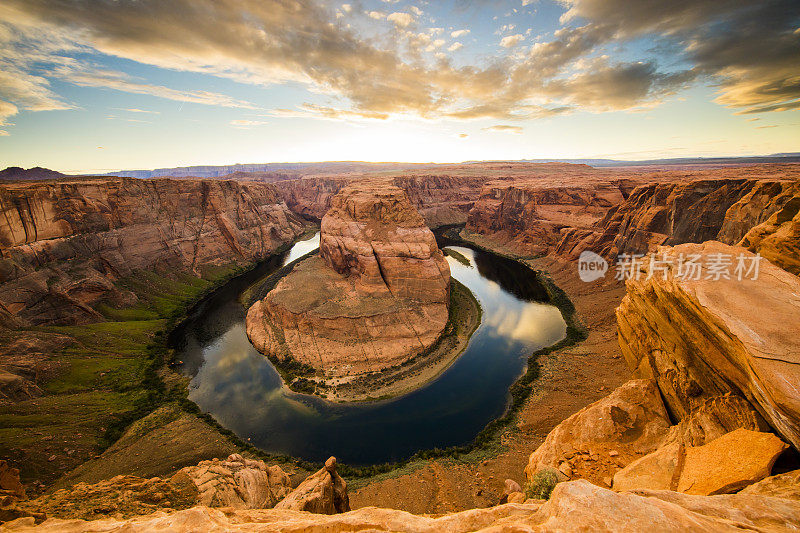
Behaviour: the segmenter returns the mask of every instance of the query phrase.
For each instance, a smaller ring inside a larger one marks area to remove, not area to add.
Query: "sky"
[[[430,162],[556,158],[607,158],[628,160],[677,157],[760,155],[800,151],[800,3],[796,0],[440,0],[353,0],[330,2],[307,0],[3,0],[0,4],[0,166],[42,166],[66,172],[87,173],[190,165],[344,160]]]

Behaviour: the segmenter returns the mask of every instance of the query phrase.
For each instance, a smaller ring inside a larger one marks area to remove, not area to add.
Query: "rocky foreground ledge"
[[[450,301],[450,274],[449,267],[432,234],[401,189],[381,183],[366,182],[344,188],[332,200],[331,208],[322,220],[320,254],[301,262],[262,299],[249,308],[246,322],[248,337],[258,350],[279,360],[291,359],[322,372],[329,378],[350,377],[379,371],[401,364],[431,347],[441,336],[448,321],[448,308]]]
[[[161,512],[125,520],[107,519],[93,521],[52,519],[35,526],[33,518],[22,518],[0,527],[0,531],[17,532],[130,532],[168,531],[176,533],[194,531],[271,532],[357,531],[419,533],[518,532],[575,531],[616,531],[639,532],[666,531],[785,531],[800,528],[800,502],[776,497],[740,494],[709,497],[686,495],[668,491],[639,491],[635,493],[616,493],[583,480],[558,484],[549,501],[529,500],[522,504],[509,504],[434,517],[416,515],[402,511],[370,507],[332,516],[280,509],[253,510],[217,509],[202,506],[172,513]]]

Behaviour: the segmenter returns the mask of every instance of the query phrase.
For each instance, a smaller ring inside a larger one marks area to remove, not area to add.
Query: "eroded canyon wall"
[[[564,233],[571,230],[590,231],[601,221],[608,211],[624,201],[628,191],[627,182],[620,180],[594,180],[590,183],[567,185],[549,180],[543,184],[537,180],[530,182],[496,182],[485,186],[468,217],[466,229],[471,232],[487,235],[522,255],[543,255],[555,249],[563,238]]]
[[[399,187],[405,191],[414,206],[423,217],[427,225],[433,228],[444,225],[465,223],[469,212],[487,178],[482,176],[409,175],[381,178],[351,177],[311,177],[278,182],[276,186],[289,208],[309,220],[321,220],[330,207],[332,198],[345,186],[356,181],[373,181],[377,179],[387,184]]]
[[[0,310],[6,323],[20,325],[83,323],[101,318],[92,306],[103,299],[115,304],[131,304],[134,294],[116,289],[115,281],[140,269],[200,275],[209,267],[249,262],[263,258],[304,231],[303,221],[289,210],[270,185],[230,181],[111,178],[67,180],[30,184],[16,182],[0,185]]]
[[[515,175],[502,179],[494,178],[486,183],[469,214],[466,231],[486,237],[523,257],[550,254],[573,261],[585,250],[591,250],[611,260],[619,253],[647,253],[659,245],[718,240],[730,244],[738,244],[750,230],[766,221],[800,193],[800,165],[762,165],[753,167],[688,171],[657,171],[637,169],[594,169],[571,164],[543,169],[533,169],[528,177]],[[771,235],[784,227],[774,238],[764,241],[764,248],[773,248],[773,257],[783,256],[783,262],[792,263],[793,252],[785,242],[793,231],[783,219],[795,217],[790,202],[779,223],[763,230]]]
[[[627,280],[627,293],[617,311],[619,344],[628,364],[639,376],[656,379],[666,404],[675,418],[682,420],[703,402],[730,393],[745,397],[783,438],[800,450],[800,352],[795,337],[800,328],[800,279],[766,261],[759,262],[759,271],[749,271],[754,256],[741,248],[710,240],[702,244],[688,244],[659,248],[658,253],[668,261],[669,267],[653,277],[644,272]],[[709,276],[708,267],[719,257],[731,257],[731,276]],[[682,257],[698,256],[695,262],[707,270],[700,276],[681,274]],[[740,256],[747,260],[748,271],[736,275],[735,266]]]

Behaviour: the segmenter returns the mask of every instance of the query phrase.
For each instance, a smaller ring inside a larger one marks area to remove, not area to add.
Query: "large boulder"
[[[800,328],[800,279],[766,261],[761,261],[757,278],[744,272],[741,281],[734,272],[740,256],[746,268],[757,260],[743,248],[710,241],[702,244],[686,244],[659,248],[657,257],[664,268],[652,277],[642,273],[627,280],[627,294],[617,310],[619,344],[626,359],[639,377],[655,378],[669,409],[676,419],[682,420],[706,400],[729,393],[743,396],[776,431],[796,448],[800,448],[800,348],[796,341],[796,333]],[[730,279],[708,279],[709,265],[721,257],[731,258]],[[680,261],[691,256],[707,268],[699,278],[678,274]]]
[[[747,494],[777,497],[796,500],[800,500],[800,469],[768,477],[743,489],[739,494]]]
[[[701,446],[685,446],[680,441],[666,444],[654,452],[631,463],[617,473],[613,480],[613,489],[619,491],[629,491],[638,489],[667,490],[703,495],[722,494],[735,492],[768,476],[777,458],[788,446],[773,434],[746,430],[740,428]]]
[[[527,479],[531,479],[536,472],[547,467],[557,468],[565,478],[582,478],[609,486],[612,477],[622,466],[659,448],[668,433],[670,422],[656,385],[652,380],[633,380],[624,384],[607,396],[574,414],[554,428],[536,451],[531,454],[525,473]]]
[[[440,338],[448,321],[450,276],[449,267],[432,234],[403,191],[397,187],[367,182],[345,187],[333,198],[331,208],[322,221],[320,254],[300,262],[269,293],[250,308],[246,318],[247,333],[256,350],[281,360],[291,359],[323,372],[326,377],[358,376],[399,365],[428,349]]]
[[[332,456],[326,462],[324,467],[314,474],[305,479],[299,486],[274,507],[278,509],[302,511],[328,515],[350,511],[349,499],[345,480],[336,471],[336,459]]]
[[[196,486],[199,493],[198,504],[214,507],[228,507],[248,509],[271,508],[291,491],[290,479],[279,466],[267,466],[264,461],[245,459],[240,454],[232,454],[226,460],[220,461],[216,459],[208,461],[202,461],[198,465],[182,469],[179,474],[186,475]]]
[[[641,489],[664,490],[677,490],[680,478],[685,462],[686,448],[701,446],[740,428],[755,431],[765,431],[768,427],[759,414],[740,396],[728,394],[722,396],[708,399],[695,408],[692,413],[677,424],[671,427],[661,447],[657,450],[632,462],[616,473],[613,479],[613,489],[619,491]]]
[[[705,495],[722,494],[735,492],[770,475],[771,469],[778,457],[788,446],[773,434],[749,431],[744,429],[738,429],[702,446],[686,448],[686,455],[680,475],[677,490],[684,493]]]
[[[682,464],[685,454],[685,447],[680,443],[674,442],[665,445],[653,452],[632,462],[616,473],[613,478],[613,489],[619,491],[628,491],[638,489],[667,490],[677,490]]]

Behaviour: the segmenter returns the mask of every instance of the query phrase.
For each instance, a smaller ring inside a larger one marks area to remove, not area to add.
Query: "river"
[[[260,278],[318,247],[320,234],[295,244],[289,252],[274,256],[250,272],[231,281],[200,303],[169,338],[184,373],[191,377],[189,398],[237,436],[268,452],[279,453],[319,462],[332,455],[349,464],[373,464],[403,460],[420,450],[468,444],[489,422],[503,415],[510,401],[509,387],[526,369],[527,357],[537,349],[554,344],[565,337],[566,325],[558,308],[548,302],[546,293],[528,268],[497,255],[461,246],[449,246],[469,260],[469,266],[447,256],[453,277],[469,288],[483,308],[482,320],[465,351],[443,374],[423,387],[400,398],[373,403],[339,404],[288,391],[272,364],[251,346],[244,331],[246,310],[239,302],[239,295]]]

